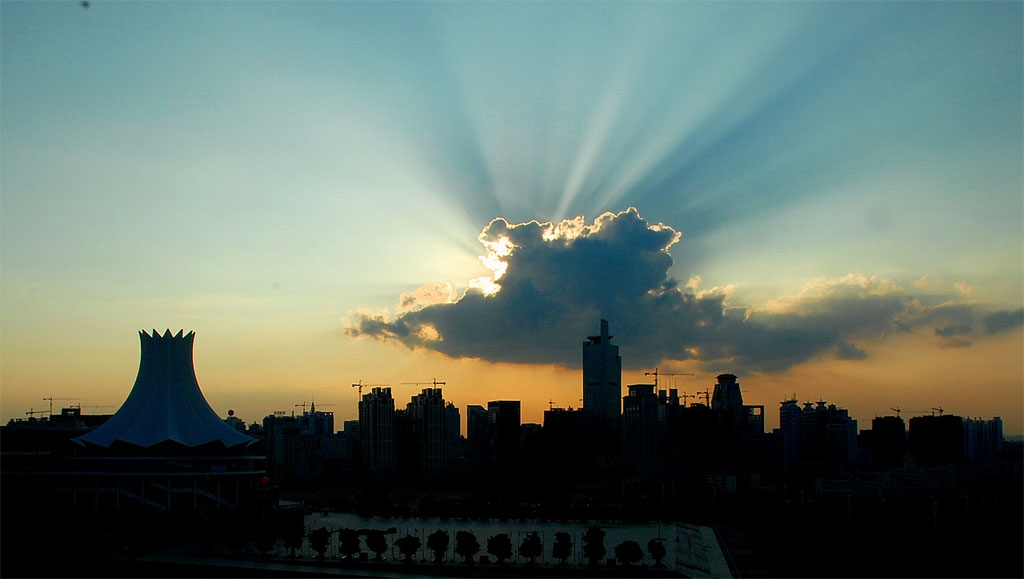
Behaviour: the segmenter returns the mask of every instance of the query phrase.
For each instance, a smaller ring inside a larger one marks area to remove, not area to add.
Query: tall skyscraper
[[[871,439],[872,460],[876,464],[893,467],[899,467],[903,465],[906,446],[906,439],[907,433],[905,424],[902,418],[898,416],[890,416],[876,417],[872,420]]]
[[[732,374],[722,374],[717,376],[717,382],[714,387],[711,404],[713,410],[722,411],[729,413],[741,414],[743,405],[741,390],[736,376]]]
[[[471,464],[478,466],[489,463],[488,411],[481,405],[468,405],[467,410],[467,433],[466,438],[467,448],[466,455]]]
[[[359,404],[359,426],[361,453],[363,469],[372,475],[390,477],[395,471],[396,466],[395,443],[395,407],[390,388],[374,387],[370,393],[364,395]]]
[[[608,332],[608,321],[601,319],[600,324],[600,335],[588,337],[583,344],[583,409],[610,419],[619,420],[621,413],[621,359],[618,353],[618,346],[610,343],[611,337]]]
[[[416,470],[428,478],[432,477],[447,470],[449,461],[448,452],[448,443],[446,434],[447,424],[445,412],[445,402],[440,388],[426,388],[411,399],[407,406],[407,411],[414,422],[414,439],[417,463]]]
[[[488,401],[487,411],[488,421],[488,431],[490,443],[491,465],[500,469],[509,469],[518,466],[521,440],[521,401]]]
[[[795,397],[791,399],[782,401],[779,413],[779,428],[782,438],[784,468],[788,470],[799,461],[800,453],[800,432],[802,411]]]
[[[623,400],[622,429],[622,456],[626,477],[629,482],[651,483],[656,473],[656,462],[658,457],[657,438],[658,429],[659,399],[655,393],[653,384],[635,384],[628,386],[628,394]]]

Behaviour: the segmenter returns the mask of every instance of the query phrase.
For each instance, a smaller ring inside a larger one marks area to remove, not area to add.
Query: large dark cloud
[[[908,294],[893,281],[856,275],[809,284],[797,295],[779,299],[760,307],[731,305],[729,288],[698,291],[696,285],[683,287],[667,273],[673,262],[669,249],[681,236],[669,226],[650,224],[633,208],[617,214],[607,213],[588,225],[580,218],[558,224],[532,222],[512,225],[500,218],[489,223],[479,238],[507,268],[497,280],[501,290],[489,295],[473,287],[456,301],[422,304],[391,319],[382,314],[360,313],[346,329],[347,334],[399,342],[411,348],[426,348],[450,356],[522,363],[552,363],[573,367],[580,366],[580,341],[597,331],[599,319],[608,318],[626,368],[646,368],[668,360],[697,360],[708,368],[766,372],[782,370],[824,353],[848,360],[860,360],[869,354],[861,345],[891,333],[909,331],[921,326],[933,327],[939,340],[966,338],[982,325],[988,334],[1020,325],[1021,312],[983,312],[975,305],[949,302],[930,304]]]

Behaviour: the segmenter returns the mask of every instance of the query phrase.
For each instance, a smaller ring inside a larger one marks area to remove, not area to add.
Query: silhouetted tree
[[[643,552],[640,546],[636,541],[628,540],[621,543],[614,548],[615,558],[621,563],[628,566],[643,559]]]
[[[296,550],[301,549],[303,536],[303,529],[301,525],[290,526],[284,537],[284,542],[289,551],[288,557],[293,559],[296,555]]]
[[[417,552],[421,545],[421,541],[419,538],[412,535],[407,535],[396,540],[395,544],[404,558],[405,562],[411,562],[413,555]]]
[[[364,534],[366,537],[365,541],[368,549],[375,554],[375,560],[381,560],[388,547],[384,531],[374,530],[365,530]]]
[[[450,541],[448,531],[438,530],[427,537],[427,548],[434,553],[434,561],[439,564],[443,561]]]
[[[475,555],[480,551],[480,544],[473,533],[466,531],[456,531],[456,538],[455,553],[464,558],[465,564],[471,564]]]
[[[566,565],[569,557],[571,556],[573,544],[570,534],[566,532],[557,532],[555,535],[555,540],[552,549],[552,556],[555,558],[560,560],[560,565]]]
[[[356,557],[361,551],[359,534],[354,529],[348,528],[344,528],[339,530],[339,546],[341,554],[350,557]]]
[[[495,557],[499,563],[504,563],[504,560],[510,558],[513,552],[513,546],[509,535],[502,533],[488,538],[487,543],[487,552]]]
[[[605,556],[606,552],[604,545],[605,532],[596,526],[592,526],[583,535],[583,551],[584,557],[588,559],[591,566],[599,565],[601,559]]]
[[[524,537],[519,547],[519,555],[529,559],[529,564],[534,564],[537,557],[543,555],[543,544],[541,539],[537,532],[532,532]]]
[[[648,552],[655,561],[655,565],[653,566],[660,568],[665,566],[661,561],[667,554],[666,548],[664,544],[664,539],[651,539],[647,545]]]
[[[309,544],[312,549],[317,552],[319,558],[324,559],[328,546],[330,540],[331,534],[324,526],[309,533]]]

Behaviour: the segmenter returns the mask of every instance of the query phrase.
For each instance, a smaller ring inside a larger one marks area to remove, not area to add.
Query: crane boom
[[[421,385],[432,384],[435,388],[439,385],[444,385],[447,383],[444,381],[437,381],[436,379],[432,379],[432,381],[428,382],[404,382],[400,384],[409,385]]]
[[[380,387],[389,386],[389,384],[363,384],[361,380],[356,383],[351,384],[352,387],[358,389],[358,396],[361,401],[362,396],[361,392],[362,392],[363,387]]]
[[[682,375],[695,376],[695,373],[677,373],[663,372],[659,372],[659,368],[656,367],[653,372],[645,372],[644,374],[645,376],[652,375],[654,376],[654,384],[656,388],[658,384],[658,375],[673,376],[678,376]]]
[[[80,400],[80,398],[71,397],[69,398],[56,398],[52,396],[44,397],[43,396],[42,400],[49,401],[49,412],[51,416],[52,414],[53,400]]]

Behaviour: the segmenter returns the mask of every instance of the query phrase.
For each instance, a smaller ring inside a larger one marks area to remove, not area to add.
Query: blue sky
[[[730,286],[731,303],[755,308],[849,273],[892,280],[910,297],[970,304],[980,312],[1013,311],[1024,303],[1022,3],[1018,2],[916,3],[307,3],[94,2],[86,9],[73,2],[4,2],[2,6],[0,230],[3,418],[18,415],[41,388],[72,391],[71,377],[82,377],[95,398],[117,398],[131,384],[138,328],[196,329],[198,353],[231,396],[254,390],[332,393],[330,389],[391,366],[471,375],[427,354],[344,335],[355,311],[395,316],[399,297],[426,283],[450,281],[461,292],[472,278],[485,275],[477,235],[497,216],[514,223],[597,216],[635,206],[643,218],[681,232],[668,273],[682,284],[699,275],[697,290]],[[59,334],[61,364],[49,364]]]

